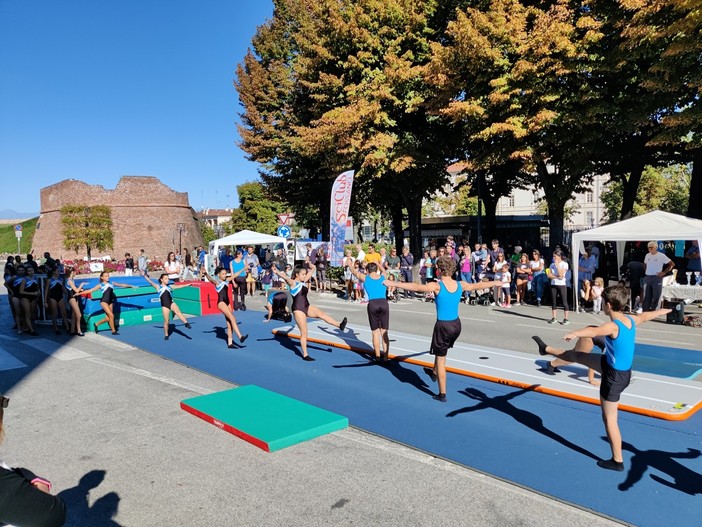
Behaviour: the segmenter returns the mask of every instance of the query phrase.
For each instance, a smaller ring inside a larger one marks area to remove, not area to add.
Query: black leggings
[[[565,285],[555,285],[551,284],[552,309],[557,310],[557,295],[560,294],[561,300],[563,304],[565,313],[569,311],[569,308],[567,296],[567,289]]]
[[[233,290],[233,300],[236,306],[237,303],[236,301],[237,295],[239,299],[238,304],[245,304],[246,292],[246,281],[245,277],[238,276],[234,278],[234,281],[238,287]]]

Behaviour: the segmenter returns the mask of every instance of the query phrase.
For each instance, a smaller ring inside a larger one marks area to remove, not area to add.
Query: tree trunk
[[[421,217],[421,208],[422,200],[420,196],[419,198],[409,199],[405,203],[408,214],[409,243],[410,251],[414,256],[416,262],[418,262],[422,255]]]
[[[496,208],[500,197],[496,198],[493,196],[483,192],[484,216],[484,222],[483,231],[486,235],[482,237],[484,241],[495,239],[497,234],[496,223]]]
[[[394,202],[392,206],[392,225],[395,238],[395,246],[397,250],[397,254],[400,255],[404,244],[403,226],[402,228],[403,220],[403,211],[401,203]]]
[[[640,184],[643,171],[645,167],[645,163],[642,161],[638,162],[632,163],[631,167],[631,171],[628,178],[624,177],[621,177],[623,194],[622,197],[622,207],[620,215],[620,220],[631,218],[633,214],[633,209],[636,199],[637,192]]]
[[[563,244],[565,209],[565,203],[549,203],[549,220],[550,224],[549,233],[549,244],[552,249],[557,244]]]
[[[692,161],[693,163],[691,178],[689,193],[689,200],[687,212],[687,216],[693,218],[702,219],[702,150],[698,150],[694,153]]]

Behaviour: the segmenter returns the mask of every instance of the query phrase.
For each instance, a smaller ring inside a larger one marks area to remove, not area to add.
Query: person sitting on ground
[[[37,476],[27,468],[10,468],[0,460],[0,525],[29,526],[58,527],[64,525],[66,518],[66,507],[64,502],[59,498],[50,494],[51,484],[48,480]],[[4,411],[8,406],[10,399],[0,394],[0,443],[4,435],[3,427]]]
[[[647,312],[640,315],[624,315],[622,311],[628,302],[629,293],[625,286],[609,286],[603,291],[604,313],[611,319],[600,326],[589,326],[566,334],[563,338],[567,342],[577,339],[573,349],[567,350],[548,345],[538,336],[531,337],[537,343],[540,355],[554,355],[559,361],[576,362],[595,370],[601,374],[602,381],[599,389],[602,416],[612,455],[611,459],[597,461],[598,467],[623,472],[622,440],[618,424],[618,404],[621,394],[630,383],[635,345],[636,327],[659,316],[667,315],[672,310],[664,309]],[[595,345],[604,351],[603,355],[590,353]]]

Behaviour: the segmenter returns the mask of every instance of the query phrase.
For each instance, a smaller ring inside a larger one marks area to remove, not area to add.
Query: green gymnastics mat
[[[267,451],[271,452],[348,427],[348,418],[316,407],[254,385],[247,385],[238,388],[191,398],[180,401],[182,409],[210,423]]]

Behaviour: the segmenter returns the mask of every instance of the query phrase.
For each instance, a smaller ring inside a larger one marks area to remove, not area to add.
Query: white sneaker
[[[643,309],[639,307],[640,308],[637,308],[635,312],[637,313],[635,314],[641,314],[643,313]]]

